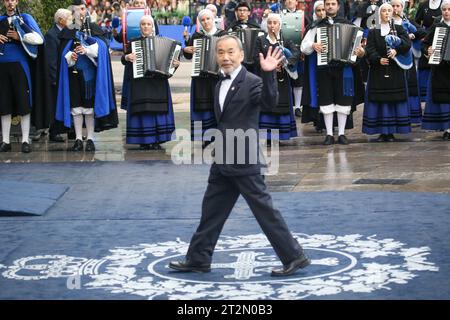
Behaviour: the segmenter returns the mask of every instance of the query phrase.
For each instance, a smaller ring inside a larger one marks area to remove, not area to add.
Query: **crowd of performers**
[[[368,135],[376,135],[379,142],[395,142],[395,134],[411,133],[411,124],[420,124],[423,129],[443,132],[443,140],[450,140],[450,61],[444,60],[430,65],[429,60],[434,53],[433,41],[437,27],[450,33],[450,0],[431,0],[421,2],[414,21],[407,18],[403,12],[405,5],[404,0],[393,0],[385,3],[375,0],[361,1],[352,22],[340,15],[340,0],[315,1],[312,18],[299,9],[297,0],[286,0],[280,8],[265,17],[263,29],[250,49],[252,57],[246,57],[244,65],[251,73],[259,74],[258,55],[266,55],[270,47],[281,47],[286,58],[276,71],[279,96],[278,105],[270,112],[260,113],[260,128],[267,130],[266,140],[271,143],[273,130],[278,130],[280,140],[288,140],[297,136],[296,117],[301,117],[301,123],[313,122],[318,132],[326,131],[323,145],[335,144],[334,127],[338,132],[336,143],[349,144],[344,130],[353,128],[353,114],[358,105],[364,104],[362,132]],[[0,145],[0,152],[11,152],[10,131],[13,120],[19,116],[22,134],[22,152],[29,153],[31,149],[29,138],[31,124],[38,128],[49,128],[49,140],[63,143],[62,133],[69,133],[74,137],[73,151],[95,151],[94,133],[118,127],[118,118],[108,42],[100,28],[89,20],[84,0],[74,0],[69,9],[59,9],[55,15],[55,25],[44,36],[32,16],[18,11],[19,0],[2,0],[6,11],[0,18],[0,109],[2,141]],[[126,143],[139,145],[141,150],[159,150],[164,142],[170,141],[175,130],[174,114],[168,76],[154,74],[138,78],[133,77],[133,64],[138,57],[126,43],[122,61],[125,69],[122,91],[121,108],[127,110]],[[204,141],[204,132],[216,126],[214,99],[220,74],[207,73],[192,77],[190,105],[192,139]],[[237,20],[226,30],[222,30],[214,11],[207,8],[198,13],[198,30],[190,36],[186,31],[182,55],[189,60],[194,56],[194,40],[209,37],[217,37],[243,29],[261,29],[256,22],[249,20],[251,6],[243,0],[235,8]],[[361,44],[354,48],[355,61],[332,60],[324,64],[318,64],[326,46],[318,40],[318,32],[334,24],[355,25],[364,31]],[[152,16],[144,14],[139,21],[140,39],[159,35]],[[283,31],[283,25],[300,30],[297,40]],[[145,0],[134,0],[134,7],[145,7]],[[176,69],[180,64],[176,58],[171,65]],[[122,37],[115,32],[116,39],[122,41]],[[294,14],[295,19],[288,20],[289,14]]]

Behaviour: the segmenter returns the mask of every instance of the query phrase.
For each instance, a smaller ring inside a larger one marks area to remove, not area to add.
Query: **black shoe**
[[[89,139],[88,139],[86,143],[85,151],[88,152],[94,152],[95,150],[95,146],[93,140]]]
[[[49,141],[60,143],[61,143],[65,142],[65,140],[61,135],[57,134],[55,135],[50,135],[49,137]]]
[[[378,142],[386,142],[387,140],[387,135],[383,134],[380,134],[378,138],[375,140]]]
[[[349,142],[345,135],[340,135],[338,138],[338,142],[339,144],[348,145],[349,143]]]
[[[211,268],[209,264],[207,265],[194,265],[189,263],[185,261],[174,261],[169,263],[169,268],[179,271],[184,272],[201,272],[206,273],[211,271]]]
[[[386,141],[389,142],[394,142],[395,140],[395,138],[393,134],[388,134],[386,137]]]
[[[288,276],[293,274],[299,269],[305,268],[306,267],[311,264],[311,260],[304,254],[301,255],[301,256],[282,268],[283,269],[276,269],[272,270],[271,275],[271,276],[275,277],[279,277]]]
[[[4,142],[3,141],[0,145],[0,152],[10,152],[11,150],[11,145],[10,143],[8,144]]]
[[[302,112],[300,108],[295,108],[294,112],[296,117],[302,117]]]
[[[442,139],[445,140],[450,140],[450,133],[446,131],[447,132],[444,132]]]
[[[74,144],[72,148],[71,147],[71,151],[80,152],[78,151],[83,151],[83,142],[81,140],[77,139]]]
[[[335,141],[333,136],[329,135],[327,135],[323,143],[325,145],[330,145],[334,144]]]
[[[27,142],[23,142],[22,145],[21,149],[22,153],[30,153],[31,151],[31,147],[29,143]]]

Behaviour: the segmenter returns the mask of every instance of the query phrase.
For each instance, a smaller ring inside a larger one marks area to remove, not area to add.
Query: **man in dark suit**
[[[275,53],[270,48],[265,59],[260,53],[260,63],[263,79],[247,71],[241,64],[244,58],[242,44],[239,39],[233,36],[224,36],[217,42],[216,51],[218,63],[224,76],[216,86],[214,109],[219,130],[224,142],[220,145],[220,139],[215,138],[215,162],[211,167],[207,190],[203,198],[201,222],[192,238],[185,261],[170,262],[169,267],[178,271],[189,272],[209,272],[213,252],[223,226],[239,196],[243,196],[283,264],[283,268],[272,271],[272,276],[287,276],[310,264],[310,260],[304,253],[302,248],[293,237],[279,211],[273,208],[271,197],[267,191],[261,171],[263,166],[259,158],[258,128],[260,110],[269,111],[277,105],[278,95],[273,71],[281,61],[281,53],[277,48]],[[237,152],[236,142],[243,139],[237,134],[238,130],[248,133],[254,132],[256,139],[245,140],[244,154]]]
[[[69,10],[60,8],[56,12],[54,18],[55,24],[45,35],[45,51],[48,74],[51,82],[51,97],[50,101],[51,102],[53,109],[56,103],[57,89],[58,50],[60,43],[58,36],[63,28],[72,23],[72,12]],[[64,142],[64,140],[58,133],[55,123],[51,123],[49,130],[49,140],[55,142]]]

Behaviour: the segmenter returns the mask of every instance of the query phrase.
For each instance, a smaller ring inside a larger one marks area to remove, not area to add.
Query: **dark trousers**
[[[189,249],[186,258],[187,262],[197,265],[210,264],[212,259],[213,252],[223,227],[239,196],[243,196],[260,226],[283,264],[287,264],[299,257],[303,252],[302,248],[296,240],[292,236],[284,220],[279,211],[273,208],[272,200],[270,194],[265,190],[267,189],[262,175],[238,176],[224,176],[217,172],[211,172],[208,181],[208,186],[203,199],[201,220],[199,225],[191,240]]]

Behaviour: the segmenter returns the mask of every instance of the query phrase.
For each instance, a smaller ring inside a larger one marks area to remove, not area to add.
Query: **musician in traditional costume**
[[[381,142],[386,141],[395,141],[394,133],[407,133],[411,132],[410,111],[409,113],[407,83],[405,70],[400,67],[394,60],[398,54],[406,54],[410,50],[411,44],[408,34],[402,26],[394,24],[392,20],[393,9],[390,4],[386,3],[380,6],[380,28],[370,29],[366,48],[366,53],[370,64],[369,77],[367,86],[366,99],[363,116],[363,125],[362,132],[370,135],[379,134],[377,141]]]
[[[437,18],[441,15],[441,6],[442,0],[425,0],[419,4],[416,14],[414,19],[417,23],[428,31],[434,23]],[[418,62],[418,77],[420,93],[421,100],[423,103],[426,99],[427,93],[427,89],[428,81],[431,69],[428,63],[428,57],[425,51],[425,54],[422,54]]]
[[[192,78],[191,85],[190,107],[191,117],[191,134],[192,140],[203,141],[203,135],[207,129],[216,128],[216,121],[214,111],[214,97],[215,87],[220,78],[218,76],[211,73],[204,73]],[[204,9],[199,12],[198,17],[202,27],[200,31],[196,32],[189,38],[183,51],[183,54],[186,59],[191,60],[193,56],[195,49],[193,45],[196,39],[204,39],[208,37],[219,37],[225,34],[224,30],[218,30],[214,22],[214,14],[208,9]],[[201,131],[196,132],[194,123],[198,123],[201,122]],[[215,47],[210,47],[210,49],[215,56]],[[203,144],[205,147],[208,143],[206,140]]]
[[[280,32],[282,23],[280,14],[270,13],[267,20],[268,34],[258,37],[255,50],[254,60],[257,61],[260,53],[266,56],[270,47],[274,48],[279,47],[286,53],[285,49],[287,49],[291,56],[286,58],[285,64],[280,64],[277,68],[277,80],[279,97],[277,107],[273,109],[270,113],[266,112],[261,112],[260,117],[260,129],[267,129],[267,140],[272,142],[272,130],[278,130],[279,136],[279,140],[287,140],[298,136],[296,122],[293,109],[293,98],[289,72],[292,74],[297,72],[297,66],[300,56],[300,52],[292,41],[283,38]],[[256,65],[256,73],[261,74],[258,62]]]
[[[228,28],[228,32],[235,31],[239,29],[252,28],[260,29],[258,28],[260,28],[259,24],[255,21],[249,18],[251,13],[251,7],[249,3],[245,1],[241,1],[235,8],[235,12],[237,20],[231,23],[229,27]]]
[[[308,123],[312,122],[317,132],[321,133],[323,129],[319,125],[319,110],[317,102],[316,66],[317,64],[317,54],[314,50],[310,55],[304,55],[304,78],[301,105],[303,106],[301,123]],[[309,30],[317,27],[318,22],[319,22],[326,17],[326,13],[323,1],[319,0],[314,3],[313,10],[313,22],[305,29],[305,35]]]
[[[345,130],[348,117],[354,109],[352,106],[356,106],[359,101],[355,101],[361,89],[362,84],[360,76],[351,63],[332,60],[323,65],[317,66],[316,70],[311,70],[312,74],[316,76],[317,89],[316,93],[317,99],[317,103],[324,118],[327,135],[323,143],[325,145],[329,145],[334,144],[333,127],[333,123],[334,113],[337,113],[338,131],[339,135],[338,139],[338,143],[343,144],[348,144],[349,142],[345,135]],[[336,0],[325,0],[324,3],[327,17],[318,22],[316,26],[307,32],[302,42],[301,47],[302,52],[306,55],[311,55],[314,51],[318,53],[318,58],[323,53],[324,45],[318,41],[316,36],[318,28],[328,27],[336,23],[347,25],[352,25],[349,21],[343,18],[336,16],[340,6]],[[357,49],[357,55],[364,55],[364,50],[359,46]],[[352,47],[352,43],[345,44],[350,50]],[[314,83],[310,82],[310,86],[314,88]],[[310,95],[312,100],[315,95]],[[337,39],[331,39],[328,41],[334,41]]]
[[[30,58],[37,58],[37,45],[43,44],[43,36],[37,24],[31,15],[27,14],[18,14],[17,11],[18,0],[2,0],[7,12],[0,17],[0,110],[2,133],[2,142],[0,145],[0,152],[6,152],[11,151],[10,136],[11,125],[13,116],[21,116],[22,145],[20,150],[24,153],[32,152],[29,142],[29,136],[31,120],[31,113],[33,106],[32,78],[30,68]]]
[[[438,64],[433,64],[431,68],[431,76],[429,80],[426,102],[422,124],[423,129],[440,131],[444,131],[443,140],[450,140],[450,61],[442,59]],[[447,45],[441,52],[441,56],[447,49],[447,56],[450,49],[448,43],[450,40],[449,36],[450,32],[450,0],[443,0],[441,7],[442,13],[442,21],[433,25],[424,41],[424,48],[429,56],[432,56],[437,48],[432,46],[434,37],[436,37],[436,28],[442,28],[441,30],[446,32],[446,36],[442,36],[442,40],[446,40]]]
[[[305,30],[311,22],[309,16],[308,18],[303,10],[297,9],[298,5],[298,0],[285,0],[285,7],[282,11],[282,16],[283,24],[287,28],[282,30],[298,30],[299,32],[298,36],[297,43],[293,43],[297,45],[297,48],[300,52],[300,44]],[[297,117],[301,117],[301,104],[303,85],[303,72],[304,74],[303,68],[304,64],[301,60],[297,65],[297,72],[298,76],[297,79],[291,79],[293,93],[294,97],[294,113]],[[292,21],[288,21],[288,16],[294,16],[296,23],[295,25],[287,25],[288,23],[292,23]],[[287,32],[282,31],[285,38],[288,36]]]
[[[255,21],[249,18],[251,13],[251,7],[249,3],[245,1],[241,1],[236,7],[235,12],[237,20],[230,24],[228,28],[228,32],[236,33],[244,29],[252,29],[247,31],[242,31],[253,34],[250,41],[244,41],[240,38],[241,42],[243,42],[244,48],[245,56],[243,64],[249,72],[255,73],[255,63],[253,60],[254,52],[254,48],[256,41],[256,39],[259,34],[256,30],[260,30],[260,25]],[[263,32],[261,31],[261,35]]]
[[[391,3],[394,11],[393,18],[395,24],[400,25],[406,30],[411,41],[411,55],[415,52],[420,53],[422,42],[421,40],[425,37],[426,33],[423,29],[414,22],[409,20],[404,13],[405,0],[392,0]],[[411,123],[416,124],[421,123],[422,117],[422,111],[419,90],[415,59],[411,59],[412,67],[406,70],[408,83],[408,102],[410,110],[410,115]],[[414,46],[417,50],[412,50]]]
[[[63,122],[66,128],[74,127],[76,139],[71,151],[86,151],[91,152],[95,151],[94,136],[94,131],[101,131],[117,127],[118,121],[111,64],[107,42],[104,36],[104,31],[97,25],[90,22],[87,13],[87,9],[84,0],[73,0],[71,8],[74,19],[74,24],[63,29],[60,34],[60,54],[58,88],[56,111],[56,120]],[[85,148],[82,140],[83,124],[85,124],[87,132],[87,139]]]
[[[356,16],[353,22],[355,25],[360,27],[364,29],[364,37],[363,44],[367,43],[367,38],[369,30],[376,27],[379,23],[379,15],[378,17],[379,6],[384,2],[381,0],[366,0],[361,2],[357,5],[356,12]],[[363,79],[366,84],[367,80],[369,67],[367,59],[361,59],[360,63],[360,67]]]
[[[133,63],[137,60],[136,52],[131,52],[131,47],[129,51],[122,56],[122,62],[125,66],[125,75],[128,79],[129,85],[127,88],[128,104],[126,107],[127,115],[126,144],[139,144],[141,150],[158,150],[162,149],[161,144],[168,141],[172,140],[172,134],[175,129],[175,124],[171,93],[167,76],[153,74],[138,78],[134,78],[133,73]],[[154,22],[152,16],[146,15],[141,18],[140,24],[141,34],[140,40],[154,35]],[[175,68],[179,66],[179,62],[177,59],[174,63]],[[139,40],[134,38],[132,41]]]

